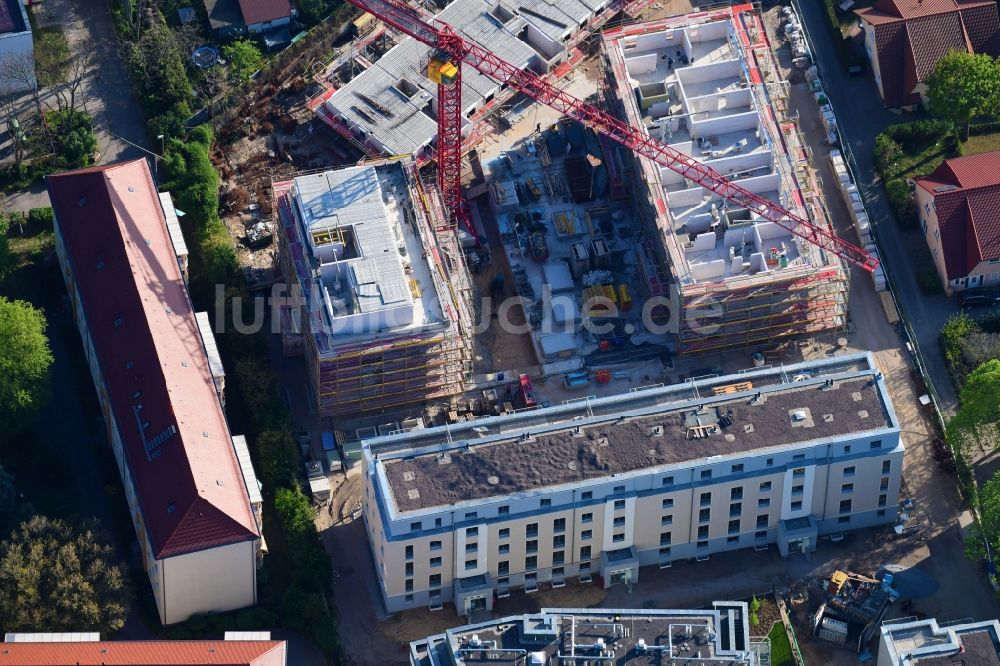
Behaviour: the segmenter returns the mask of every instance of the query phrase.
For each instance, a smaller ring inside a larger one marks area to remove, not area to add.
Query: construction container
[[[578,242],[571,246],[569,266],[573,277],[578,280],[583,277],[581,276],[590,269],[590,254],[585,244]]]
[[[351,442],[345,442],[343,446],[343,457],[344,465],[349,468],[353,466],[356,462],[360,460],[362,456],[362,446],[360,441],[355,441]]]

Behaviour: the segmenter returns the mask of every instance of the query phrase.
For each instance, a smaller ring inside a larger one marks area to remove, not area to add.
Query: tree
[[[996,422],[1000,416],[998,412],[998,396],[1000,396],[1000,360],[995,359],[985,362],[968,375],[960,393],[960,407],[956,415],[948,425],[949,435],[961,431],[974,432],[978,429]]]
[[[97,150],[97,140],[92,127],[91,116],[81,111],[72,111],[68,109],[52,111],[47,114],[48,125],[53,129],[53,148],[63,165],[68,168],[76,168],[90,165]]]
[[[251,75],[259,69],[262,62],[261,53],[254,43],[245,39],[241,39],[223,47],[223,54],[230,63],[232,75],[241,82],[248,80]]]
[[[116,631],[123,626],[128,610],[128,595],[124,576],[120,567],[111,563],[111,548],[99,540],[92,530],[77,531],[62,521],[40,516],[36,516],[21,524],[0,546],[0,624],[8,631],[34,631],[40,628],[55,632],[74,631]]]
[[[50,380],[49,372],[53,359],[45,333],[46,323],[43,313],[26,302],[17,300],[12,301],[0,296],[0,377],[4,377],[0,384],[0,439],[19,431],[45,403],[48,397]]]
[[[969,125],[974,118],[981,115],[996,115],[1000,101],[1000,66],[990,55],[953,51],[940,58],[926,82],[930,111],[937,116],[950,121],[960,128],[962,140],[967,140],[969,135]]]
[[[326,0],[299,0],[298,4],[302,20],[306,24],[311,26],[320,22],[327,10],[327,4]]]

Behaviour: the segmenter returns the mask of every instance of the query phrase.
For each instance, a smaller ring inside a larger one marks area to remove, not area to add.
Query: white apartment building
[[[979,666],[1000,666],[1000,620],[952,623],[941,626],[934,617],[922,620],[885,622],[881,629],[877,666],[934,666],[946,664],[965,664]]]
[[[667,567],[679,559],[706,559],[719,551],[776,545],[782,554],[812,551],[820,536],[895,520],[904,446],[883,377],[870,354],[858,354],[776,368],[766,368],[512,414],[366,440],[363,513],[387,611],[454,602],[461,613],[491,608],[494,596],[507,594],[513,588],[535,589],[544,582],[557,586],[572,576],[587,581],[598,575],[605,586],[638,584],[640,566]]]
[[[749,666],[769,663],[770,648],[767,642],[751,642],[748,605],[744,602],[714,602],[711,610],[564,609],[544,608],[538,613],[509,616],[480,623],[452,628],[443,633],[410,643],[410,666],[436,666],[440,664],[463,666],[482,663],[539,665],[566,663],[611,663],[623,666],[657,663],[739,664]]]

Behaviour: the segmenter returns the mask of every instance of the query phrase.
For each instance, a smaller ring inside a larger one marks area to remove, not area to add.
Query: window
[[[593,539],[592,538],[592,530],[587,529],[589,530],[583,530],[581,533],[580,539],[584,541]]]
[[[510,509],[509,505],[502,505],[498,507],[498,512],[497,510],[498,515],[509,515],[510,511]]]
[[[854,483],[844,483],[841,490],[843,494],[848,494],[853,493],[854,489]]]
[[[793,457],[793,461],[800,461],[805,459],[805,454],[803,453],[799,453],[801,454],[795,454]]]
[[[466,537],[473,537],[478,536],[478,527],[469,527],[471,528],[466,528]]]
[[[767,532],[766,530],[763,530],[755,532],[755,539],[758,540],[766,540],[767,536]]]
[[[803,494],[804,490],[804,486],[801,484],[797,484],[792,487],[791,492],[793,496],[798,496]]]
[[[704,480],[707,479],[711,479],[712,477],[712,470],[702,470],[700,473],[700,478]]]
[[[429,587],[433,588],[441,586],[441,574],[433,574],[429,576]]]
[[[703,492],[700,496],[700,506],[707,506],[711,504],[711,492]]]
[[[465,570],[467,571],[476,569],[478,565],[477,559],[474,558],[465,560]]]
[[[526,542],[526,553],[536,553],[538,550],[538,540],[530,540]]]
[[[730,544],[734,544],[739,542],[739,537],[737,536],[731,536],[727,537],[727,543]]]
[[[738,519],[730,520],[728,524],[728,534],[735,534],[740,532],[741,521]]]
[[[564,568],[561,566],[552,569],[552,572],[553,576],[560,576],[564,575]]]
[[[666,476],[662,478],[661,486],[668,486],[673,485],[674,481],[674,477],[672,476]]]
[[[563,548],[565,545],[565,535],[557,535],[553,537],[553,548]]]
[[[735,474],[742,473],[744,470],[744,464],[740,463],[741,464],[733,464],[731,469],[731,473]]]
[[[466,543],[465,552],[468,553],[474,553],[478,551],[478,543],[476,542]]]
[[[531,523],[526,526],[526,537],[530,538],[533,537],[537,537],[538,533],[538,523]]]
[[[737,517],[741,515],[742,511],[742,502],[737,502],[730,505],[730,511],[729,513],[730,517]]]
[[[849,466],[844,468],[843,473],[843,477],[851,477],[855,476],[856,470],[856,466]]]
[[[551,507],[551,499],[549,498],[544,498],[540,500],[540,507],[544,508]]]
[[[738,487],[731,488],[731,501],[743,500],[743,487],[742,486]]]
[[[838,519],[838,524],[849,524],[850,522],[850,518],[849,514],[844,516],[840,516]]]
[[[709,534],[709,525],[703,525],[698,528],[698,539],[701,540],[707,539]]]
[[[565,532],[566,526],[566,518],[557,518],[553,523],[553,531],[556,533],[560,533]]]
[[[498,538],[503,539],[509,538],[510,534],[510,528],[499,528]]]
[[[593,496],[593,495],[592,491],[584,491],[581,495],[581,500],[586,501],[591,500]]]
[[[798,511],[802,509],[802,501],[800,500],[794,500],[796,501],[792,501],[790,507],[791,511]]]
[[[435,527],[438,528],[442,527],[442,518],[438,517],[439,518],[435,518]]]
[[[592,522],[593,518],[593,514],[589,512],[581,514],[581,522],[584,523],[588,523]]]
[[[885,507],[887,504],[887,495],[885,494],[880,494],[878,498],[878,507]]]
[[[839,513],[843,514],[851,512],[852,508],[852,500],[849,499],[845,500],[841,500],[839,507]]]
[[[669,546],[672,542],[672,532],[662,532],[660,535],[660,546]]]
[[[618,485],[620,486],[615,486],[613,490],[613,493],[620,493],[625,492],[626,487],[624,486],[626,485]]]
[[[766,459],[766,466],[771,467],[769,466],[773,466],[774,462],[774,457],[770,457]]]
[[[466,512],[465,515],[465,520],[473,520],[477,519],[478,515],[477,512],[473,511],[474,512]]]
[[[758,501],[758,508],[768,508],[770,505],[770,498],[760,498]]]
[[[661,517],[661,525],[671,525],[672,523],[672,514],[666,514]]]
[[[843,454],[846,455],[850,453],[851,451],[851,445],[845,445],[843,449]]]
[[[441,567],[442,563],[442,557],[434,557],[430,558],[429,565],[432,568],[436,568]]]
[[[805,475],[805,468],[795,468],[793,471],[793,478],[803,478]]]
[[[618,516],[613,519],[613,527],[623,527],[625,524],[625,516]]]
[[[879,509],[877,512],[877,517],[882,518],[886,517],[886,510],[884,509]]]
[[[418,532],[422,530],[422,522],[420,521],[413,521],[415,522],[411,522],[410,531],[413,532]]]
[[[625,508],[626,503],[624,499],[620,499],[622,500],[615,500],[614,505],[614,510],[624,510]]]
[[[537,556],[532,555],[525,558],[525,571],[533,571],[537,569]]]
[[[671,498],[666,498],[664,499],[663,499],[661,504],[663,509],[673,508],[674,504],[674,500]]]
[[[414,555],[414,545],[407,545],[405,548],[405,558],[408,560],[412,560]]]
[[[498,576],[505,576],[509,575],[509,561],[499,561],[498,564],[498,571],[497,569]]]
[[[591,559],[591,546],[587,545],[589,546],[584,546],[580,548],[580,560],[587,560]]]
[[[695,546],[699,549],[707,549],[708,547],[708,541],[698,541]]]
[[[772,490],[772,482],[770,481],[760,482],[759,490],[762,492],[766,492]]]
[[[889,482],[889,478],[885,477],[880,480],[880,486],[879,490],[882,491],[886,491],[888,490]]]
[[[405,565],[405,575],[408,576],[412,576],[413,574],[414,569],[413,562],[407,562]]]
[[[590,571],[590,566],[591,566],[589,561],[579,563],[579,572],[582,574]]]
[[[710,514],[711,510],[708,508],[699,510],[699,522],[704,523],[710,521]]]
[[[624,542],[625,535],[622,533],[616,533],[614,534],[613,535],[613,543],[620,543]]]
[[[524,582],[526,585],[534,583],[537,581],[537,574],[533,573],[529,573],[524,575]]]
[[[406,594],[405,597],[405,602],[407,603],[411,603],[413,600],[413,595],[411,594]]]
[[[406,579],[405,582],[405,591],[408,592],[412,592],[414,588],[414,584],[412,579]]]
[[[509,554],[510,548],[510,544],[500,544],[498,547],[498,554],[503,555]]]
[[[870,444],[870,450],[874,450],[882,448],[882,440],[873,440]]]
[[[766,514],[759,514],[756,519],[756,525],[757,529],[767,528],[769,523],[769,516]]]
[[[670,547],[663,547],[658,550],[660,557],[669,557],[671,553],[671,551]]]
[[[562,565],[565,560],[565,554],[563,550],[553,552],[552,564],[555,566]]]
[[[891,460],[884,460],[882,464],[882,474],[885,475],[890,473],[891,469]]]

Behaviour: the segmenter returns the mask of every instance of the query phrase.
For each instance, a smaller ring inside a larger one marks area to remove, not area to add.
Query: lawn
[[[1000,150],[1000,132],[995,132],[976,135],[974,134],[970,136],[969,140],[963,143],[963,155],[973,155],[987,152]]]
[[[792,648],[783,624],[780,622],[775,622],[768,636],[770,641],[771,653],[771,662],[772,666],[794,666],[794,660],[792,654]]]

